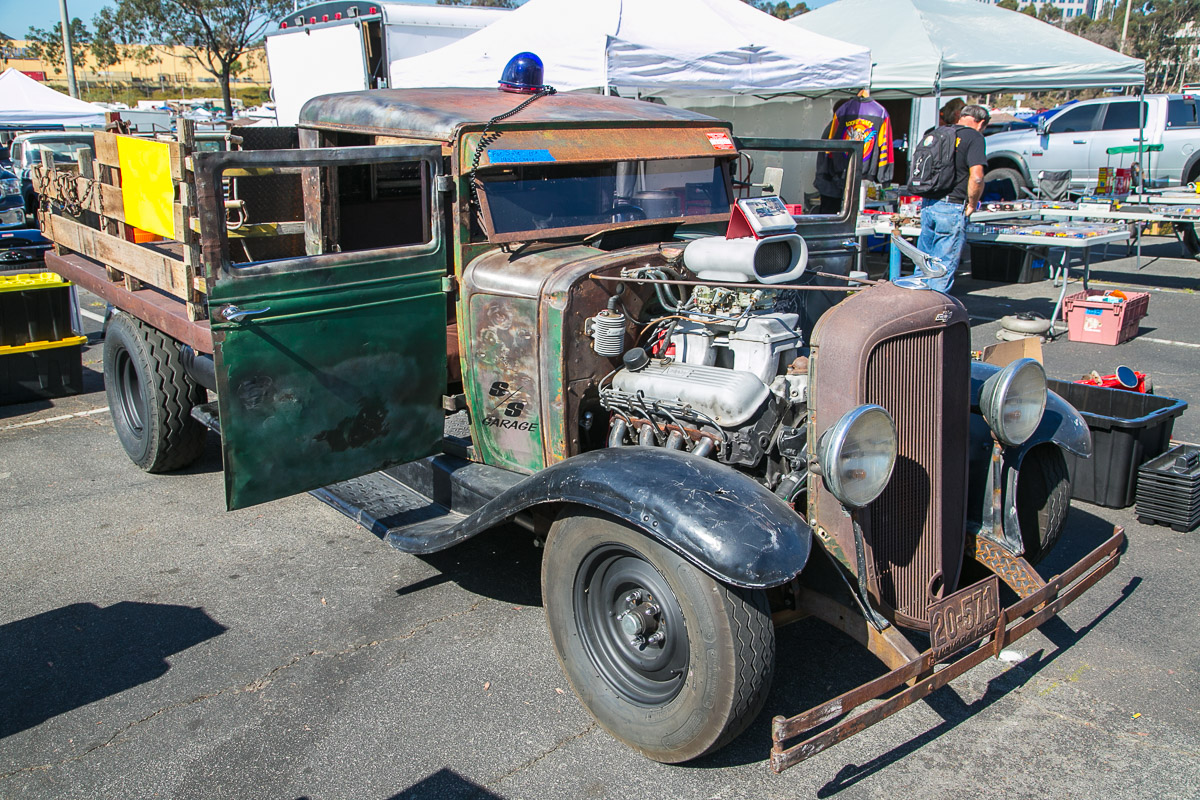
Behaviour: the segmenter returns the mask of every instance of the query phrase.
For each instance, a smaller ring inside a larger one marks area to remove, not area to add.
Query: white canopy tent
[[[61,93],[43,85],[14,68],[9,68],[0,75],[0,125],[52,125],[75,126],[102,125],[104,121],[104,112],[95,106]]]
[[[531,0],[482,30],[433,52],[391,62],[391,87],[495,87],[507,60],[520,51],[534,51],[545,63],[545,81],[561,91],[602,89],[610,87],[656,95],[770,94],[781,93],[818,94],[867,85],[871,58],[868,49],[805,31],[756,10],[739,0]]]
[[[870,87],[873,93],[885,96],[983,93],[1019,90],[1037,91],[1135,86],[1144,84],[1143,60],[1131,58],[1023,14],[972,0],[840,0],[788,21],[801,29],[869,47],[873,63]]]

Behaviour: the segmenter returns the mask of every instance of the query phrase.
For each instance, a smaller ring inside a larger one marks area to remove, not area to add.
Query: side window
[[[1200,115],[1197,110],[1200,106],[1193,100],[1173,99],[1168,101],[1167,127],[1195,127],[1200,126]]]
[[[272,270],[308,269],[354,262],[346,257],[351,252],[377,251],[406,257],[439,250],[440,215],[434,213],[439,206],[433,187],[440,157],[440,146],[366,146],[210,152],[195,155],[205,257],[236,273],[259,275],[270,261]]]
[[[1087,105],[1069,109],[1058,116],[1050,123],[1049,132],[1054,133],[1083,132],[1095,130],[1095,120],[1097,109],[1097,105]]]
[[[11,146],[10,153],[10,160],[13,165],[14,169],[19,170],[22,168],[22,143],[15,143]]]
[[[1102,130],[1137,130],[1140,126],[1139,112],[1145,120],[1147,103],[1129,102],[1115,102],[1107,105]]]

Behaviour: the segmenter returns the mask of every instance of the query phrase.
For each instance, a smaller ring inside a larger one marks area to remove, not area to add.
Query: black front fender
[[[621,520],[667,546],[698,567],[723,582],[747,588],[766,588],[787,582],[805,567],[811,547],[811,529],[786,502],[746,475],[714,461],[683,452],[650,447],[621,447],[592,451],[563,461],[528,477],[490,500],[450,531],[445,546],[467,538],[526,509],[545,504],[575,504],[600,511]]]

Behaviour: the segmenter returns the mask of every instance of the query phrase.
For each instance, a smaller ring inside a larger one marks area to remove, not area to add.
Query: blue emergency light
[[[533,94],[543,89],[544,66],[542,61],[536,54],[529,52],[521,52],[511,58],[504,69],[498,86],[502,91]]]

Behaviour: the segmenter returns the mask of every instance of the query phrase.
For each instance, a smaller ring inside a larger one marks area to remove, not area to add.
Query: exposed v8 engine
[[[600,387],[600,403],[613,415],[608,446],[636,444],[686,450],[751,469],[762,482],[775,489],[785,476],[802,466],[804,459],[804,422],[808,380],[804,338],[797,314],[774,311],[775,291],[696,286],[685,298],[668,291],[657,293],[665,314],[647,324],[640,345],[625,352],[622,366]],[[629,277],[667,277],[668,272],[661,270],[629,270]]]

